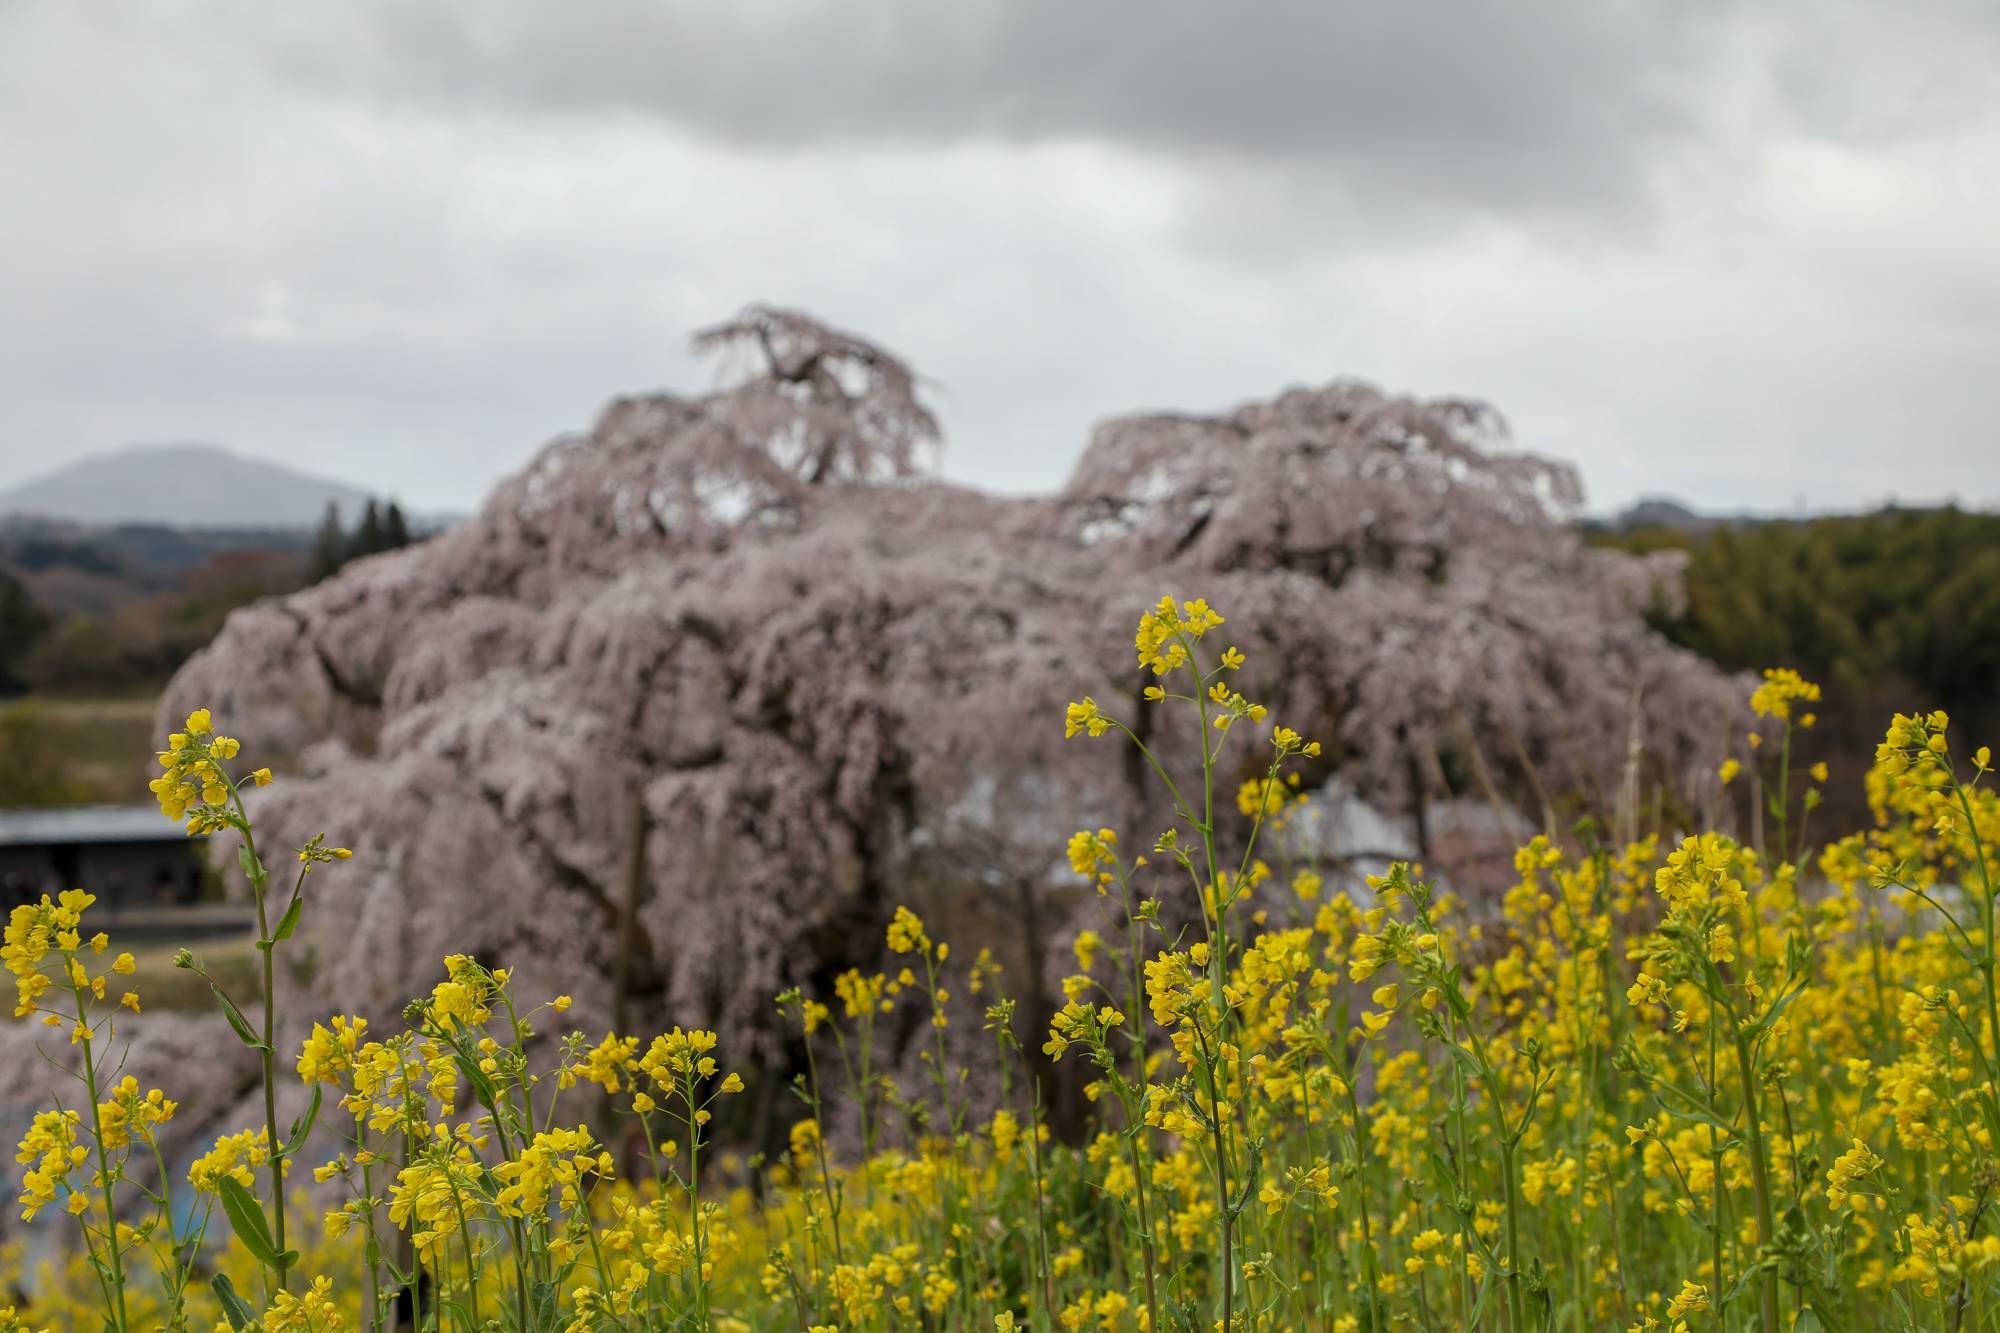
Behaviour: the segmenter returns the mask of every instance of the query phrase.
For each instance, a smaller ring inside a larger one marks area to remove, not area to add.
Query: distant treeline
[[[1892,508],[1857,516],[1645,526],[1589,533],[1592,541],[1638,551],[1672,548],[1688,552],[1685,609],[1656,608],[1651,619],[1669,638],[1728,668],[1753,672],[1767,665],[1791,665],[1826,686],[1820,721],[1800,760],[1826,759],[1837,771],[1829,789],[1829,824],[1851,827],[1863,817],[1859,782],[1889,711],[1943,707],[1969,743],[2000,744],[2000,515],[1949,509]],[[212,639],[230,611],[259,598],[316,583],[355,558],[408,545],[414,538],[402,510],[395,503],[369,504],[348,524],[332,509],[315,533],[211,534],[149,528],[91,529],[21,526],[0,529],[0,694],[134,695],[157,690],[188,656]]]
[[[2000,515],[1947,508],[1889,508],[1862,515],[1717,524],[1703,528],[1649,527],[1593,535],[1593,540],[1634,550],[1683,549],[1689,553],[1684,612],[1655,611],[1653,620],[1668,637],[1728,668],[1750,671],[1776,665],[1794,667],[1826,687],[1821,727],[1806,761],[1825,757],[1837,770],[1829,790],[1835,822],[1849,822],[1859,811],[1859,781],[1890,711],[1945,708],[1968,744],[2000,743]]]
[[[315,583],[331,576],[350,560],[407,546],[412,539],[406,519],[398,504],[392,500],[382,507],[370,498],[351,530],[343,526],[338,506],[330,502],[317,530],[307,569],[307,583]]]
[[[414,537],[399,505],[370,501],[348,526],[332,507],[317,532],[195,532],[140,525],[101,528],[18,520],[0,528],[0,695],[26,692],[78,696],[156,692],[188,657],[214,637],[230,611],[266,596],[293,591],[326,577],[354,558],[409,545]]]

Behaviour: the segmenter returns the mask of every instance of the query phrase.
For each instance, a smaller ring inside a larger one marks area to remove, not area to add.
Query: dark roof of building
[[[166,819],[154,805],[90,805],[61,808],[24,808],[0,809],[0,847],[103,843],[140,843],[184,840],[187,835]]]

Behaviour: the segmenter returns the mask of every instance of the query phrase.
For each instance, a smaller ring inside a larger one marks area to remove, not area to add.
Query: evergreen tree
[[[308,566],[308,583],[317,583],[332,575],[346,560],[348,552],[337,503],[329,501],[316,533]]]
[[[377,553],[385,549],[382,519],[374,498],[370,498],[365,505],[362,517],[348,545],[349,559]]]
[[[404,514],[397,503],[391,499],[383,515],[383,550],[399,549],[410,544],[411,537]]]

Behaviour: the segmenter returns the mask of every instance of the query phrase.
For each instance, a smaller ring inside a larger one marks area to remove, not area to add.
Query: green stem
[[[1355,1180],[1360,1198],[1361,1263],[1368,1290],[1369,1312],[1368,1327],[1372,1329],[1378,1326],[1382,1310],[1382,1301],[1379,1285],[1379,1266],[1372,1239],[1368,1174],[1367,1134],[1355,1089],[1358,1076],[1359,1053],[1354,1053],[1344,1062],[1342,1082],[1346,1090],[1348,1110],[1352,1121],[1352,1138],[1354,1149]],[[1324,1048],[1330,1064],[1334,1059],[1334,1047],[1330,1043]]]
[[[1996,1001],[1996,901],[1983,840],[1980,836],[1974,812],[1964,786],[1953,776],[1952,783],[1954,795],[1966,821],[1967,836],[1972,844],[1975,863],[1980,873],[1984,927],[1979,967],[1985,1003],[1989,1038],[1995,1064],[2000,1062],[2000,1001]],[[1989,1082],[1992,1068],[1989,1064]]]
[[[1528,1125],[1525,1117],[1519,1131],[1510,1126],[1505,1110],[1498,1072],[1492,1061],[1486,1040],[1476,1024],[1468,1018],[1463,1026],[1473,1043],[1472,1050],[1479,1072],[1479,1079],[1499,1137],[1506,1233],[1506,1277],[1509,1301],[1510,1327],[1517,1333],[1526,1333],[1525,1310],[1521,1288],[1517,1167],[1518,1141]],[[1435,930],[1434,924],[1426,916],[1422,919],[1425,930]]]
[[[1233,1323],[1233,1214],[1230,1204],[1227,1153],[1220,1103],[1218,1073],[1218,1056],[1211,1056],[1206,1039],[1196,1019],[1193,1030],[1200,1045],[1210,1100],[1210,1120],[1216,1163],[1217,1199],[1220,1222],[1220,1241],[1222,1317],[1220,1323],[1222,1333],[1229,1333]]]
[[[699,1212],[698,1163],[700,1138],[699,1107],[694,1073],[690,1072],[684,1076],[683,1094],[688,1110],[690,1168],[688,1180],[688,1203],[693,1253],[693,1272],[697,1313],[700,1327],[706,1328],[708,1323],[709,1294],[705,1268],[705,1247]]]
[[[241,829],[250,864],[256,869],[250,880],[257,913],[259,950],[262,955],[263,1006],[260,1060],[267,1134],[268,1165],[271,1178],[273,1236],[277,1258],[275,1273],[278,1290],[288,1290],[283,1144],[279,1134],[276,1106],[275,1059],[275,943],[271,938],[267,907],[266,882],[269,875],[257,853],[247,813],[243,813],[240,795],[234,796],[243,821]]]
[[[106,1213],[107,1241],[106,1247],[116,1308],[116,1329],[121,1333],[129,1327],[120,1241],[108,1155],[105,1148],[96,1074],[91,1039],[87,1036],[81,1039],[85,1083],[91,1111],[93,1136],[100,1185]],[[78,1023],[87,1031],[87,1011],[83,991],[72,983],[78,1006]]]
[[[833,1241],[835,1264],[844,1264],[840,1208],[833,1189],[823,1129],[823,1111],[810,1035],[802,1033],[808,1067],[808,1086],[814,1118],[814,1136],[823,1192],[828,1209]],[[800,1003],[803,1007],[811,1002],[802,999]]]
[[[1527,1333],[1525,1307],[1521,1285],[1519,1234],[1519,1193],[1516,1182],[1517,1146],[1507,1132],[1506,1121],[1495,1096],[1493,1086],[1489,1082],[1488,1093],[1494,1104],[1495,1118],[1501,1133],[1501,1157],[1507,1252],[1507,1280],[1511,1328],[1517,1333]]]
[[[471,1233],[462,1195],[447,1162],[446,1171],[459,1224],[459,1237],[466,1265],[468,1297],[474,1328],[484,1324],[480,1308],[478,1284],[478,1271],[471,1242]],[[440,1274],[444,1273],[445,1265],[440,1262]],[[443,1260],[443,1250],[440,1246],[440,1259]]]
[[[1768,1251],[1774,1239],[1774,1213],[1754,1076],[1754,1062],[1747,1040],[1731,1017],[1738,1068],[1744,1099],[1747,1143],[1750,1151],[1760,1251]],[[1760,1321],[1763,1333],[1778,1333],[1778,1287],[1776,1272],[1767,1265],[1761,1268],[1759,1279]],[[1760,1252],[1759,1261],[1763,1265],[1768,1254]]]
[[[1156,1292],[1156,1261],[1147,1194],[1147,1175],[1150,1169],[1150,1151],[1141,1152],[1141,1140],[1145,1130],[1142,1101],[1147,1080],[1147,1012],[1139,945],[1142,930],[1133,913],[1129,872],[1119,878],[1125,920],[1129,982],[1128,1011],[1133,1015],[1132,1087],[1138,1090],[1134,1104],[1126,1104],[1131,1164],[1134,1172],[1149,1329],[1161,1328]],[[1040,1103],[1040,1085],[1036,1083],[1036,1103]]]

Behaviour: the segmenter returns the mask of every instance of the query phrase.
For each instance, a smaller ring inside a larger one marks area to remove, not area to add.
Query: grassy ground
[[[103,698],[27,697],[0,702],[0,807],[144,802],[151,799],[145,784],[154,772],[150,756],[160,746],[153,727],[156,697],[148,695]],[[115,940],[133,953],[138,969],[132,983],[146,1009],[212,1012],[216,1005],[200,975],[173,966],[174,955],[184,941],[191,946],[209,972],[242,1005],[261,998],[259,959],[250,933],[229,928],[219,936],[213,923],[201,923],[191,934],[150,922],[111,927]]]
[[[147,800],[148,757],[158,746],[153,733],[153,695],[89,699],[25,697],[0,703],[0,806],[51,805]]]
[[[165,942],[131,946],[137,970],[131,981],[145,1009],[213,1013],[218,1009],[205,981],[193,971],[176,968],[172,963],[179,946]],[[191,950],[211,976],[241,1008],[261,999],[260,960],[251,936],[204,941]]]

